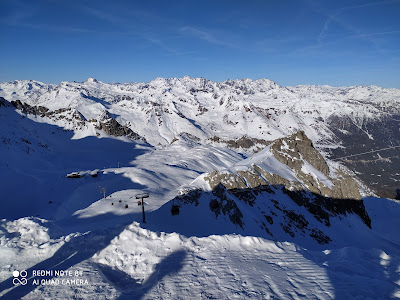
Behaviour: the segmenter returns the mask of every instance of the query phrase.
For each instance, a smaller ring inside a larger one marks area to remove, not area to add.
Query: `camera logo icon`
[[[20,271],[15,270],[13,273],[13,284],[16,285],[26,285],[28,283],[27,276],[27,271],[24,270]]]

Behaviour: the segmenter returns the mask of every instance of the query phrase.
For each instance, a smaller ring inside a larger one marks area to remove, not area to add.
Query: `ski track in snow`
[[[34,268],[47,268],[52,264],[71,260],[69,270],[83,272],[82,278],[88,280],[89,285],[78,286],[58,285],[42,285],[25,295],[21,299],[54,299],[55,295],[63,295],[63,298],[105,299],[289,299],[383,299],[396,297],[399,293],[399,248],[390,255],[381,250],[350,247],[322,251],[308,250],[288,242],[275,242],[256,237],[235,235],[224,235],[199,238],[182,236],[176,233],[158,233],[142,228],[135,222],[127,227],[109,242],[99,233],[71,237],[48,261],[50,265],[38,263]],[[28,267],[32,264],[31,256],[27,253],[18,258]],[[93,250],[93,243],[101,244],[99,251]],[[70,254],[77,250],[78,254],[74,257],[70,258]],[[1,274],[6,275],[3,268]]]

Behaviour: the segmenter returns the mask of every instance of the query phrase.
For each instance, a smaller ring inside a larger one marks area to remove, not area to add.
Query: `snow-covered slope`
[[[266,140],[271,140],[282,137],[302,129],[315,143],[324,145],[335,140],[325,121],[332,116],[349,116],[354,123],[361,127],[365,120],[378,118],[389,113],[399,113],[400,91],[395,89],[385,89],[373,86],[366,86],[343,88],[312,86],[282,87],[267,79],[253,81],[248,79],[222,82],[214,82],[201,78],[183,78],[158,78],[148,83],[106,84],[91,78],[82,83],[64,82],[57,85],[49,85],[33,81],[17,81],[0,84],[0,95],[8,100],[20,100],[34,106],[43,106],[51,110],[66,108],[77,109],[88,120],[98,117],[105,109],[116,115],[122,122],[134,128],[152,144],[168,144],[182,132],[187,132],[203,140],[216,136],[225,140],[232,140],[245,136]]]
[[[91,78],[83,82],[62,82],[58,84],[45,84],[34,81],[16,81],[0,84],[0,96],[10,101],[20,100],[31,106],[41,106],[50,111],[46,122],[51,122],[67,129],[75,129],[76,138],[92,135],[102,135],[104,129],[113,128],[102,124],[100,118],[105,114],[111,117],[112,123],[118,123],[118,130],[112,131],[142,139],[154,146],[166,146],[185,135],[198,142],[230,148],[243,153],[250,153],[261,150],[271,141],[291,134],[301,130],[312,140],[315,146],[336,158],[400,145],[400,91],[396,89],[386,89],[375,86],[338,87],[320,86],[305,86],[283,87],[267,79],[252,80],[244,79],[215,82],[202,78],[186,77],[180,78],[159,78],[147,83],[119,83],[106,84]],[[394,198],[398,179],[395,172],[385,171],[393,166],[383,159],[391,159],[394,165],[400,164],[397,148],[390,148],[381,154],[382,160],[374,153],[356,157],[344,162],[352,169],[356,170],[364,181],[378,193]],[[66,117],[57,112],[81,117]],[[373,168],[375,175],[369,176]]]
[[[366,211],[359,192],[360,188],[347,169],[339,164],[331,162],[327,163],[302,131],[288,137],[277,140],[260,152],[223,169],[202,174],[188,185],[181,188],[179,195],[155,212],[157,225],[172,232],[180,232],[186,235],[203,235],[234,233],[246,234],[248,232],[262,237],[295,242],[300,245],[313,243],[323,245],[331,243],[336,245],[337,241],[332,240],[329,236],[334,236],[343,231],[351,230],[351,226],[371,228],[371,221]],[[164,223],[160,223],[168,214],[170,208],[172,215]],[[202,226],[186,226],[191,221]],[[341,236],[340,243],[345,239]]]
[[[348,122],[365,131],[365,122],[379,122],[384,114],[394,117],[398,112],[399,91],[370,87],[337,88],[325,87],[282,87],[268,80],[241,80],[218,83],[185,77],[180,79],[157,79],[149,83],[105,84],[89,78],[85,83],[66,83],[47,85],[32,81],[19,81],[0,84],[0,109],[0,189],[2,193],[0,216],[0,295],[6,299],[74,298],[119,299],[245,299],[341,299],[360,298],[383,299],[400,297],[399,267],[400,249],[397,229],[400,207],[398,202],[377,198],[358,199],[367,191],[348,169],[329,159],[327,148],[336,147],[340,137],[329,122]],[[148,192],[150,197],[145,199],[146,223],[142,222],[142,207],[137,204],[136,193]],[[66,270],[74,274],[58,277],[53,274],[33,275],[36,270]],[[14,270],[26,271],[28,285],[14,285],[15,278],[22,279],[23,272],[14,277]],[[179,205],[179,214],[173,216],[170,209]],[[375,142],[381,137],[368,131]],[[74,172],[77,178],[67,178]]]
[[[22,219],[1,225],[6,233],[0,239],[1,262],[6,258],[9,264],[2,267],[0,275],[6,280],[0,282],[0,293],[7,299],[81,298],[112,299],[284,299],[394,299],[400,298],[399,270],[400,258],[399,245],[389,241],[396,240],[397,234],[390,229],[399,224],[386,222],[388,212],[398,216],[400,206],[391,200],[369,199],[367,207],[370,214],[376,214],[376,229],[370,230],[364,226],[356,227],[351,231],[347,230],[334,232],[333,240],[346,242],[340,245],[315,248],[312,243],[300,246],[295,243],[252,236],[227,233],[201,237],[183,235],[178,233],[147,229],[135,222],[124,228],[96,231],[84,234],[71,234],[67,236],[51,235],[49,225],[39,219]],[[66,270],[78,275],[56,277],[48,275],[36,276],[39,284],[13,287],[10,274],[15,270],[27,269],[29,283],[33,283],[32,272],[38,270]],[[202,225],[188,219],[184,229],[196,226],[201,231]],[[150,214],[148,225],[152,224],[155,216]],[[21,245],[23,249],[18,251],[14,245]],[[356,220],[345,220],[354,225]],[[29,250],[25,250],[28,243],[32,246]]]

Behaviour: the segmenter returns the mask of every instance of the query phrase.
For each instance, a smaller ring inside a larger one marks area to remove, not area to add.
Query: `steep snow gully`
[[[0,299],[400,299],[400,203],[395,198],[399,180],[399,153],[394,146],[400,145],[399,124],[400,91],[372,86],[352,87],[303,86],[283,87],[269,80],[233,80],[214,82],[201,78],[158,78],[148,83],[106,84],[92,78],[82,83],[45,84],[34,81],[17,81],[0,84],[0,189],[2,193],[0,216]],[[145,200],[146,223],[142,223],[142,206],[138,205],[136,195],[144,192],[150,195]],[[392,150],[359,154],[392,146]]]

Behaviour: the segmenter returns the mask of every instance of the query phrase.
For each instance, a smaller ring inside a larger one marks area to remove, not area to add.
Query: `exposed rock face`
[[[41,106],[32,106],[19,100],[13,101],[10,103],[3,98],[0,98],[0,106],[11,105],[20,111],[24,114],[29,114],[43,118],[46,117],[56,122],[62,120],[66,121],[71,126],[67,129],[82,129],[86,127],[88,123],[88,120],[76,109],[67,108],[63,108],[52,111],[45,107]],[[125,136],[131,139],[138,140],[140,139],[146,142],[146,140],[128,127],[122,125],[116,120],[112,116],[108,111],[104,111],[98,120],[94,119],[89,121],[91,123],[95,123],[96,128],[105,132],[110,135],[119,137],[121,136]]]
[[[313,145],[311,140],[307,137],[303,131],[299,131],[291,136],[279,139],[274,142],[271,147],[270,150],[279,161],[295,171],[296,175],[306,186],[311,192],[329,197],[338,198],[361,199],[357,184],[355,180],[341,170],[335,170],[336,175],[335,178],[330,177],[330,172],[329,167],[324,158]],[[317,178],[306,172],[304,167],[307,162],[318,171],[328,178],[334,185],[330,188],[325,185]],[[289,188],[287,183],[282,182],[285,186]]]
[[[145,138],[142,137],[138,134],[129,128],[129,127],[121,125],[112,115],[109,111],[105,110],[98,118],[98,120],[94,119],[93,122],[96,123],[95,127],[100,130],[102,130],[108,134],[112,136],[116,136],[118,137],[125,136],[131,139],[138,140],[140,139],[146,142]]]
[[[220,183],[228,189],[249,188],[253,188],[262,185],[283,185],[289,190],[308,190],[314,193],[327,197],[342,199],[361,199],[357,182],[347,173],[339,168],[331,170],[324,158],[313,145],[310,139],[301,131],[288,137],[279,139],[273,142],[269,149],[275,158],[293,171],[297,179],[297,181],[287,179],[275,173],[266,171],[255,162],[245,170],[239,170],[235,173],[214,171],[207,174],[204,179],[209,183],[211,188],[215,188]]]
[[[311,164],[314,168],[321,172],[326,176],[329,176],[329,168],[326,162],[321,154],[315,149],[311,140],[307,137],[303,131],[298,131],[298,132],[288,137],[282,138],[275,141],[274,142],[271,147],[270,150],[279,161],[287,165],[292,169],[296,170],[297,172],[301,172],[302,167],[304,164],[304,160]]]
[[[117,121],[115,119],[111,118],[105,121],[100,121],[100,128],[106,132],[108,134],[114,136],[125,136],[129,138],[134,139],[136,140],[141,139],[140,135],[131,130],[129,127],[123,126]]]
[[[344,215],[353,213],[359,216],[364,223],[371,229],[371,221],[366,211],[362,200],[346,199],[337,199],[326,197],[306,191],[292,191],[283,189],[284,193],[285,193],[300,206],[304,206],[309,212],[311,212],[318,221],[323,222],[327,226],[331,225],[330,221],[330,217]]]
[[[50,110],[45,107],[41,106],[30,106],[29,104],[21,102],[20,100],[15,100],[17,101],[12,101],[11,103],[15,108],[19,110],[23,113],[28,114],[37,115],[41,117],[47,116],[47,112]]]
[[[339,169],[338,173],[341,178],[342,179],[335,179],[333,180],[334,186],[332,190],[331,189],[330,197],[334,198],[343,199],[354,199],[358,200],[362,198],[361,197],[358,186],[357,182],[351,177],[347,174],[340,170]]]
[[[310,220],[290,209],[286,209],[282,203],[282,197],[287,197],[293,201],[300,207],[304,207],[319,222],[328,227],[331,226],[330,217],[342,218],[348,214],[357,214],[366,225],[371,229],[371,222],[361,199],[357,182],[343,169],[337,164],[328,164],[324,158],[313,145],[310,139],[302,131],[287,137],[276,140],[264,151],[248,159],[249,165],[243,163],[224,171],[214,171],[205,175],[204,179],[212,189],[212,196],[219,198],[210,200],[210,209],[217,215],[227,215],[226,211],[231,211],[234,216],[229,215],[232,222],[243,228],[244,224],[242,218],[244,213],[239,210],[238,205],[232,205],[238,201],[243,202],[253,208],[260,207],[265,204],[271,212],[262,212],[267,223],[261,221],[261,226],[269,235],[273,236],[273,231],[270,227],[274,222],[275,216],[280,214],[285,221],[280,223],[282,230],[293,238],[299,232],[306,233],[320,244],[330,243],[331,239],[321,230],[310,225]],[[286,174],[293,174],[286,178],[275,173]]]
[[[86,119],[78,110],[69,108],[64,108],[51,111],[47,108],[42,106],[30,106],[29,104],[21,102],[20,100],[11,101],[11,105],[24,114],[28,114],[36,116],[43,118],[46,117],[54,121],[64,120],[71,124],[71,129],[83,129],[86,124]]]
[[[205,176],[205,179],[209,184],[212,189],[216,188],[219,184],[221,184],[225,187],[229,189],[240,188],[246,188],[246,186],[245,182],[242,178],[241,176],[235,174],[227,173],[221,173],[216,171],[212,171],[212,172]]]
[[[270,173],[264,170],[256,165],[253,165],[254,170],[258,172],[263,179],[264,177],[267,183],[267,184],[274,185],[282,185],[288,188],[295,189],[301,189],[301,185],[300,183],[291,181],[276,174]],[[247,172],[245,171],[246,172],[241,172],[243,173]]]
[[[351,199],[335,199],[326,197],[307,191],[290,191],[283,186],[263,185],[252,188],[239,188],[227,189],[223,184],[217,184],[210,193],[196,189],[174,198],[172,203],[179,206],[183,214],[187,213],[186,207],[192,205],[196,207],[203,205],[209,207],[209,211],[218,219],[224,219],[245,231],[248,225],[254,229],[254,223],[263,231],[266,237],[281,238],[283,232],[287,235],[284,239],[309,237],[322,245],[332,242],[325,229],[332,226],[332,217],[341,219],[348,215],[353,214],[357,215],[366,226],[371,228],[371,221],[365,209],[363,201]],[[300,207],[305,209],[309,214],[300,213]],[[293,207],[293,202],[298,205],[297,209]]]
[[[237,149],[251,150],[255,153],[259,151],[264,147],[272,143],[271,142],[271,141],[255,138],[244,136],[241,137],[235,140],[225,140],[220,138],[216,136],[214,136],[208,139],[208,140],[215,143],[224,145],[230,148]]]
[[[219,214],[227,215],[232,223],[237,225],[243,228],[243,215],[242,213],[236,204],[236,202],[228,196],[228,191],[221,185],[217,185],[212,192],[213,198],[210,202],[210,208],[215,214],[217,218]]]
[[[260,186],[262,186],[268,184],[264,178],[262,178],[255,168],[254,170],[244,171],[238,171],[239,176],[242,177],[245,183],[245,185],[244,187],[254,188]],[[244,188],[242,187],[235,187],[238,188]]]

